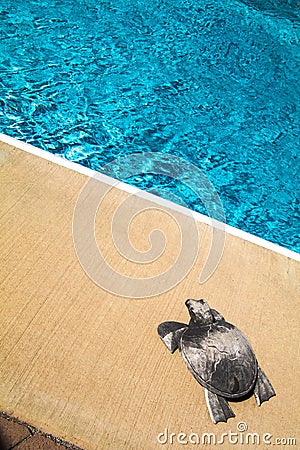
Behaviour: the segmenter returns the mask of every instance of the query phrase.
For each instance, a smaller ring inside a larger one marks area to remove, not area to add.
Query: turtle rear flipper
[[[208,409],[212,420],[215,424],[219,422],[227,422],[228,419],[235,417],[235,415],[228,403],[226,399],[212,392],[205,389],[205,396]]]
[[[258,371],[257,380],[254,389],[254,395],[259,406],[264,402],[269,400],[272,397],[276,395],[276,394],[269,380],[263,371],[260,367],[258,367]]]
[[[169,350],[170,350],[173,354],[178,347],[179,343],[179,342],[183,332],[189,327],[186,324],[172,321],[162,322],[158,327],[158,333],[160,337]]]

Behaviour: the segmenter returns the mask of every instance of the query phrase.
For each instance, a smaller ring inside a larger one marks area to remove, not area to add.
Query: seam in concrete
[[[8,450],[12,450],[17,448],[18,446],[32,438],[34,434],[30,434],[30,435],[24,438],[9,448]],[[26,428],[29,429],[29,427]]]
[[[26,422],[19,419],[3,411],[0,411],[0,417],[11,421],[18,424],[26,427],[31,434],[9,448],[9,450],[12,450],[25,441],[31,439],[34,435],[38,434],[46,438],[51,440],[56,443],[61,445],[68,449],[73,450],[84,450],[83,448],[64,440],[49,433],[43,431]]]

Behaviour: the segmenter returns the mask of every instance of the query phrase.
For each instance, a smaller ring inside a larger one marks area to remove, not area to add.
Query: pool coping
[[[91,169],[85,167],[75,162],[67,160],[62,157],[43,150],[30,144],[0,132],[0,141],[7,144],[64,167],[71,170],[82,174],[90,178],[94,177],[106,184],[128,193],[137,195],[139,197],[153,202],[159,205],[181,213],[187,216],[192,216],[196,221],[210,225],[215,228],[219,228],[227,233],[287,257],[300,262],[300,254],[284,247],[227,224],[225,224],[209,217],[168,200],[113,178]]]

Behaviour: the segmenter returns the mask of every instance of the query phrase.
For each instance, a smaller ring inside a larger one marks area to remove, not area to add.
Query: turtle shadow
[[[248,399],[254,395],[254,389],[253,389],[245,395],[241,397],[234,399],[230,398],[226,398],[226,400],[232,403],[238,403],[243,402],[243,401]]]

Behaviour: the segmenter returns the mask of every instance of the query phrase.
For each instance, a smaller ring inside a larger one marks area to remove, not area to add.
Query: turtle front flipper
[[[277,394],[275,392],[269,380],[263,371],[260,367],[258,367],[258,371],[257,380],[254,389],[254,394],[256,401],[259,407],[263,402],[270,400],[269,399]]]
[[[189,327],[186,324],[172,321],[162,322],[158,327],[158,333],[160,337],[169,350],[170,350],[173,354],[178,347],[179,343],[179,342],[183,332]]]
[[[210,416],[212,420],[215,424],[219,422],[227,422],[228,419],[236,416],[230,407],[226,399],[212,392],[205,389],[205,396],[208,409]]]

